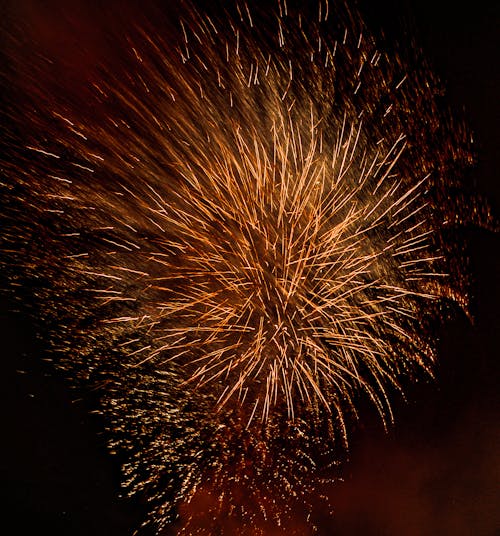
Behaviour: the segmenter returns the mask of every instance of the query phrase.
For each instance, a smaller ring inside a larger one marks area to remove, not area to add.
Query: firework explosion
[[[320,2],[313,10],[279,4],[263,11],[243,3],[225,9],[201,10],[188,3],[168,14],[152,8],[148,16],[113,16],[114,24],[101,33],[108,54],[93,63],[86,48],[70,61],[88,67],[82,75],[63,56],[27,55],[21,31],[9,31],[5,48],[10,66],[2,73],[8,103],[5,109],[2,258],[13,290],[32,289],[33,308],[50,335],[53,363],[80,387],[97,389],[108,429],[110,449],[123,459],[124,487],[130,495],[143,494],[151,504],[146,524],[160,530],[184,508],[183,534],[215,534],[217,523],[205,528],[188,504],[205,496],[204,517],[233,517],[240,534],[270,534],[280,526],[297,535],[314,531],[313,525],[299,525],[289,518],[298,505],[307,515],[312,512],[311,493],[347,443],[347,428],[363,395],[373,402],[384,422],[392,420],[389,398],[404,376],[431,372],[434,359],[432,327],[453,302],[466,309],[465,284],[458,247],[453,240],[456,224],[484,218],[458,195],[460,173],[471,161],[467,132],[439,106],[439,86],[420,61],[408,65],[381,52],[358,18],[344,5]]]

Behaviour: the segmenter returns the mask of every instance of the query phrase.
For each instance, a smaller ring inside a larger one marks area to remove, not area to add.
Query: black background
[[[500,235],[485,231],[471,231],[470,257],[474,280],[472,306],[473,325],[463,316],[448,324],[441,334],[437,382],[418,384],[408,392],[408,402],[395,404],[395,425],[386,435],[378,422],[367,420],[352,437],[350,461],[345,470],[345,481],[330,491],[337,516],[320,527],[321,534],[350,535],[491,535],[500,533],[500,505],[499,350],[499,303]],[[106,452],[99,416],[88,415],[89,403],[81,400],[40,361],[44,346],[36,340],[32,323],[25,315],[9,313],[9,304],[3,299],[0,312],[1,348],[0,458],[2,523],[8,534],[25,535],[31,534],[115,536],[130,534],[141,518],[141,506],[119,499],[119,466]],[[370,28],[384,28],[388,37],[404,38],[407,25],[447,88],[447,100],[466,117],[477,141],[478,163],[475,174],[476,189],[490,200],[495,215],[500,215],[500,181],[498,175],[498,33],[500,14],[498,2],[481,0],[461,5],[450,0],[360,2]]]

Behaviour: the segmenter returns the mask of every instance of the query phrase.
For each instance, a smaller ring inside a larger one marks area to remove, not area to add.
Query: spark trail
[[[472,162],[467,132],[438,104],[439,86],[420,61],[407,64],[380,51],[357,16],[344,5],[320,2],[313,11],[279,2],[266,11],[241,2],[224,9],[202,9],[185,2],[172,14],[153,7],[142,16],[101,12],[94,22],[107,52],[93,62],[91,47],[75,50],[70,63],[63,52],[51,57],[29,42],[29,58],[20,32],[9,31],[5,50],[10,65],[2,77],[7,89],[2,186],[4,193],[2,257],[13,288],[33,289],[34,309],[50,334],[54,364],[83,389],[97,388],[108,428],[110,449],[123,459],[124,487],[130,495],[143,494],[151,502],[147,524],[159,530],[174,519],[180,503],[186,513],[181,531],[186,534],[213,534],[218,521],[206,528],[189,509],[190,500],[204,493],[213,498],[203,515],[235,518],[241,534],[266,534],[280,525],[290,533],[305,534],[314,527],[289,521],[297,507],[310,514],[310,496],[323,471],[338,460],[363,395],[373,402],[384,422],[391,422],[390,395],[400,388],[401,377],[431,373],[435,359],[432,326],[455,302],[465,310],[467,302],[459,248],[453,240],[455,228],[465,221],[485,222],[479,207],[458,197],[460,172]]]

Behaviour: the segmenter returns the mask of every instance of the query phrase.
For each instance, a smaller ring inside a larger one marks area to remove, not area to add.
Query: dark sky
[[[490,536],[500,533],[500,483],[499,372],[500,236],[486,231],[471,231],[470,257],[474,280],[472,306],[474,326],[461,316],[446,326],[441,335],[436,384],[422,383],[408,390],[408,403],[395,404],[395,425],[386,435],[377,421],[368,419],[352,437],[350,462],[345,469],[345,482],[330,490],[336,512],[335,522],[325,522],[322,534],[384,536],[459,535]],[[76,396],[38,360],[44,348],[36,339],[29,318],[9,313],[4,300],[0,310],[2,345],[0,405],[3,438],[0,444],[0,457],[2,524],[13,527],[6,534],[26,535],[49,534],[56,536],[117,536],[129,534],[141,517],[141,507],[118,500],[119,465],[106,454],[99,417],[88,415],[88,403],[74,400]],[[499,73],[498,43],[499,3],[489,0],[462,3],[449,0],[362,1],[371,27],[384,26],[389,36],[402,36],[401,21],[405,16],[435,70],[446,84],[449,102],[466,117],[476,138],[479,162],[474,176],[477,190],[489,199],[497,217],[500,213],[500,179],[498,175]]]

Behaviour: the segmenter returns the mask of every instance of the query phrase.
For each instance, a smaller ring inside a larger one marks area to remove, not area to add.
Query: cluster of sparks
[[[183,533],[212,534],[186,506],[203,492],[216,498],[207,508],[214,514],[242,519],[239,533],[255,534],[286,523],[294,502],[307,503],[318,469],[337,461],[361,393],[368,394],[384,421],[392,419],[389,399],[401,376],[431,370],[434,356],[429,325],[446,300],[466,306],[461,277],[447,252],[443,230],[460,220],[446,195],[449,173],[470,160],[464,131],[450,127],[436,100],[436,84],[424,69],[406,73],[400,60],[382,55],[361,24],[344,5],[322,3],[315,19],[279,3],[275,11],[253,12],[246,3],[234,5],[234,13],[202,14],[187,4],[166,40],[159,23],[144,18],[120,29],[119,54],[89,79],[84,99],[68,90],[48,91],[48,59],[41,57],[27,69],[17,66],[16,81],[26,98],[6,107],[10,128],[3,186],[8,195],[3,253],[16,285],[34,288],[40,315],[51,327],[55,364],[75,380],[99,389],[109,432],[109,445],[124,458],[124,486],[131,494],[144,493],[152,503],[148,523],[160,529],[174,518],[178,505],[186,511]]]

